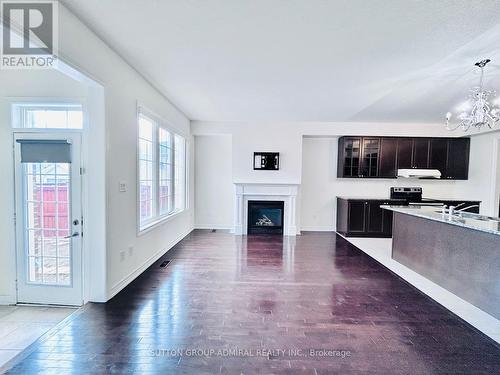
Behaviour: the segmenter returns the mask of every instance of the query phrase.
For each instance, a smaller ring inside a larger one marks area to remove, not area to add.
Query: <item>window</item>
[[[182,194],[175,194],[175,207],[185,207],[186,189],[186,165],[185,167],[186,159],[186,143],[184,138],[176,134],[174,137],[175,160],[174,185],[174,191],[178,192],[182,192]]]
[[[172,169],[174,161],[173,154],[173,150],[174,146],[172,142],[172,136],[168,131],[162,128],[159,128],[159,166],[160,170],[159,175],[159,211],[160,215],[167,214],[172,210],[173,204],[173,178]]]
[[[140,213],[141,223],[146,222],[152,218],[154,214],[153,209],[155,192],[154,189],[154,178],[153,174],[155,161],[154,148],[154,137],[153,130],[155,126],[153,122],[142,115],[139,119],[139,167],[140,205]]]
[[[140,109],[138,119],[138,187],[139,229],[143,230],[176,213],[183,211],[185,207],[186,185],[186,143],[185,138],[171,131],[159,120],[154,116],[147,113],[144,109]]]
[[[12,124],[14,128],[27,128],[50,129],[83,129],[83,109],[81,104],[70,104],[66,103],[62,104],[48,103],[17,103],[12,105]]]

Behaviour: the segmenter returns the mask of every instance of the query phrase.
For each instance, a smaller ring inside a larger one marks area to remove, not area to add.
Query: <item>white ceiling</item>
[[[475,61],[488,57],[493,59],[488,76],[488,84],[500,88],[500,0],[198,0],[62,0],[65,4],[191,119],[214,121],[341,121],[441,122],[449,107],[463,100],[470,85],[474,85],[478,76],[472,68]]]

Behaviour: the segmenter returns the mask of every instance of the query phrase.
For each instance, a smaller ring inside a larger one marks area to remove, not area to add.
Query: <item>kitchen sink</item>
[[[487,221],[496,222],[500,222],[500,219],[498,218],[491,217],[482,215],[474,214],[464,212],[460,212],[458,213],[457,213],[453,216],[457,216],[461,218],[469,219],[473,219],[481,221]]]
[[[500,223],[500,218],[498,218],[487,216],[472,213],[464,212],[457,212],[450,216],[454,219],[469,219],[487,222],[496,222]],[[441,213],[442,213],[442,210],[437,210],[434,212]],[[449,213],[444,214],[447,216],[448,214]]]

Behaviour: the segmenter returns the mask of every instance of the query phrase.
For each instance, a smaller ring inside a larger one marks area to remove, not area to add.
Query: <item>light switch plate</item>
[[[120,181],[119,184],[119,191],[122,192],[126,192],[127,190],[127,185],[125,181]]]

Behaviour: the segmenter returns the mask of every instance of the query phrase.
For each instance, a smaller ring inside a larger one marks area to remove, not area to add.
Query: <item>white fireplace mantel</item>
[[[247,224],[248,214],[248,201],[255,200],[284,201],[284,224],[283,233],[287,236],[296,236],[297,232],[296,217],[297,213],[296,206],[296,201],[299,184],[275,184],[253,183],[235,183],[235,194],[234,217],[233,233],[237,235],[246,235],[248,226]]]

